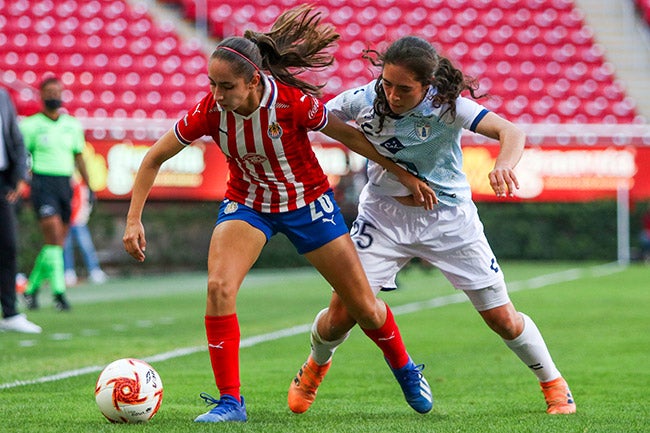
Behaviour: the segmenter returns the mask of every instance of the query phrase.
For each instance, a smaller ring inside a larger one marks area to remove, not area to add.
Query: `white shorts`
[[[371,286],[376,293],[383,287],[389,287],[393,284],[397,272],[413,258],[419,258],[431,264],[440,270],[455,288],[464,291],[482,289],[505,282],[503,274],[483,232],[483,225],[479,219],[476,207],[472,201],[456,207],[438,206],[430,212],[419,207],[404,206],[391,197],[372,195],[365,189],[361,193],[358,216],[352,227],[351,234]]]

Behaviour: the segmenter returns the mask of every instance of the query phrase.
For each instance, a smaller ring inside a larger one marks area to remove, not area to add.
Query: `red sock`
[[[205,325],[210,359],[216,384],[221,396],[228,394],[240,400],[239,352],[240,342],[240,330],[236,313],[224,316],[205,316]]]
[[[392,312],[386,304],[386,319],[384,324],[378,329],[366,329],[362,328],[363,332],[381,349],[391,368],[399,368],[403,367],[408,363],[409,357],[404,344],[398,327],[395,321]]]

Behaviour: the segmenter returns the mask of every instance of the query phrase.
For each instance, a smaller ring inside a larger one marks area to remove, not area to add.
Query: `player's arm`
[[[513,170],[521,158],[524,149],[526,137],[524,132],[512,123],[494,113],[490,112],[479,122],[476,128],[476,132],[485,136],[498,140],[500,144],[500,150],[495,162],[495,166],[488,176],[492,188],[497,196],[502,197],[514,195],[514,191],[519,188],[519,182]]]
[[[414,199],[426,209],[431,210],[438,201],[433,190],[423,181],[410,173],[392,161],[377,152],[373,145],[368,141],[361,131],[349,125],[335,115],[329,113],[327,125],[320,131],[330,137],[342,143],[353,151],[379,164],[388,171],[397,176],[398,180],[410,190]]]
[[[89,174],[82,153],[77,153],[74,155],[75,163],[76,167],[84,182],[90,190]]]
[[[144,205],[162,164],[182,150],[184,147],[178,140],[171,129],[161,137],[148,151],[142,161],[135,178],[130,204],[126,220],[126,226],[123,238],[123,243],[126,251],[133,257],[140,262],[144,261],[145,257],[146,242],[144,228],[141,221]]]

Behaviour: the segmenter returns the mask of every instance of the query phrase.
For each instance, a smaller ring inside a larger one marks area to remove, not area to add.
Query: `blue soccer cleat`
[[[229,395],[223,395],[218,401],[206,393],[201,393],[200,396],[208,405],[216,405],[211,410],[195,418],[194,422],[208,422],[212,423],[219,422],[247,422],[247,415],[243,395],[240,403],[237,399]]]
[[[415,365],[409,356],[409,361],[404,367],[397,369],[390,368],[401,387],[407,402],[414,410],[420,413],[427,413],[433,408],[433,400],[431,390],[429,385],[422,373],[424,366],[423,364]]]

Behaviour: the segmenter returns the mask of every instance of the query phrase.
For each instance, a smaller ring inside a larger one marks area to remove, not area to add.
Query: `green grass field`
[[[313,270],[252,272],[237,298],[243,345],[241,352],[242,392],[247,401],[249,420],[246,424],[197,425],[191,420],[207,409],[197,395],[203,390],[217,396],[206,350],[203,324],[205,275],[181,274],[112,280],[103,286],[80,285],[68,290],[73,309],[70,313],[54,312],[48,292],[40,294],[41,309],[27,316],[45,329],[42,335],[0,333],[0,432],[267,432],[367,433],[452,432],[650,432],[650,374],[647,367],[650,356],[650,266],[635,265],[627,268],[589,263],[502,263],[516,308],[533,317],[542,332],[558,366],[569,382],[579,407],[577,415],[548,417],[536,379],[484,324],[469,303],[460,298],[439,272],[413,268],[399,275],[400,290],[382,295],[392,307],[414,361],[426,364],[425,373],[436,399],[433,411],[421,416],[407,406],[378,349],[357,328],[338,354],[312,408],[303,415],[292,414],[286,406],[287,386],[309,351],[307,328],[316,312],[325,306],[329,298],[329,287]],[[166,387],[161,411],[146,425],[112,425],[103,418],[94,403],[94,384],[100,370],[112,360],[126,356],[148,360],[159,372]]]

